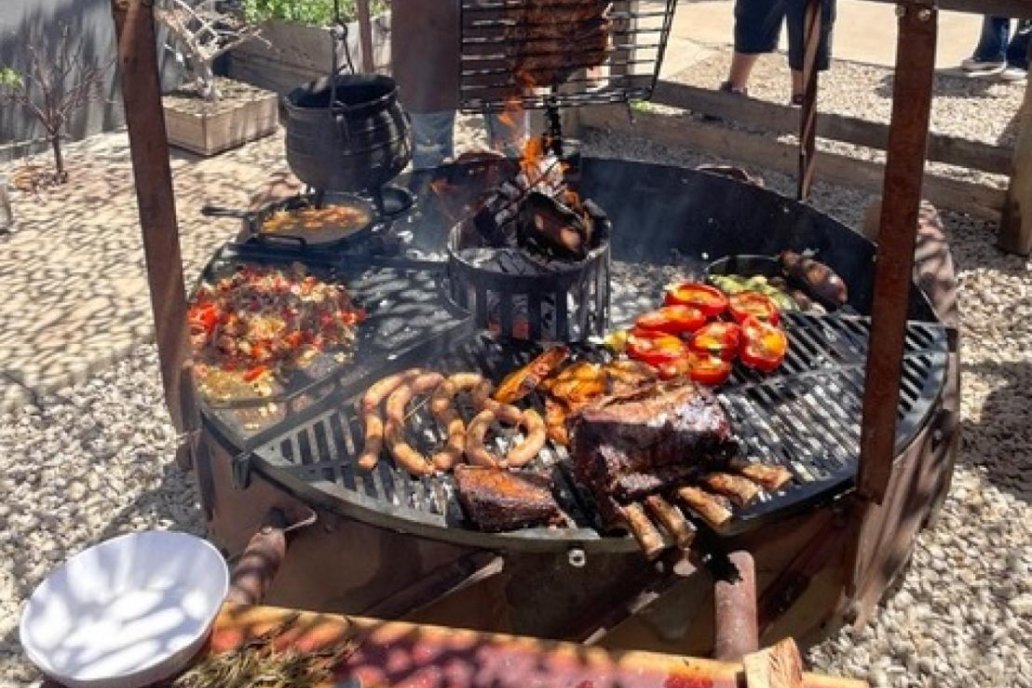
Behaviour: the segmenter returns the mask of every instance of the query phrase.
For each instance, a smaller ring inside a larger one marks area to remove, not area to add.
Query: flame
[[[498,121],[506,127],[510,129],[516,129],[518,126],[518,121],[524,110],[521,99],[515,95],[506,99],[503,110],[498,116]]]

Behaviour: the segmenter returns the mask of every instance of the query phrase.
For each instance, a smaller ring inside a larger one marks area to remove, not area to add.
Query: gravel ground
[[[1002,255],[992,247],[994,226],[953,213],[943,214],[960,273],[963,322],[963,407],[964,441],[952,491],[937,527],[922,534],[912,565],[898,589],[872,624],[857,633],[846,629],[808,652],[817,671],[867,678],[876,686],[993,686],[1032,687],[1029,641],[1032,636],[1032,476],[1029,456],[1032,434],[1026,415],[1032,393],[1032,266],[1025,260]],[[154,347],[148,344],[114,367],[79,385],[41,400],[40,406],[0,418],[0,489],[6,496],[0,511],[0,587],[0,685],[27,685],[38,675],[20,656],[16,628],[21,602],[51,567],[91,544],[129,530],[164,527],[203,533],[193,485],[172,463],[174,435],[163,407]],[[587,152],[693,165],[709,160],[637,140],[594,136],[586,140]],[[817,183],[812,203],[856,227],[869,200],[867,194]],[[769,187],[791,194],[794,182],[783,175],[761,172]],[[461,131],[467,140],[475,129],[466,121]]]

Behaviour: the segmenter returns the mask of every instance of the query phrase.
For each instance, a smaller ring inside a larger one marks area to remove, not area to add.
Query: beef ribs
[[[582,410],[574,423],[572,443],[574,468],[579,478],[599,499],[603,496],[625,503],[665,490],[724,467],[737,450],[729,417],[712,393],[692,384],[654,387],[645,397],[610,399]]]
[[[567,80],[574,71],[591,68],[604,62],[609,53],[612,22],[607,18],[609,0],[528,0],[508,13],[512,25],[508,30],[506,39],[518,46],[514,67],[522,85],[544,86],[555,85]]]
[[[492,468],[458,465],[454,472],[459,499],[467,515],[480,530],[487,532],[500,532],[535,526],[563,524],[564,517],[552,493],[549,480],[536,474],[518,473]]]

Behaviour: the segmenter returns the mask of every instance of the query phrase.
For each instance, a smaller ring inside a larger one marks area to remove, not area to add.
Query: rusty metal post
[[[822,27],[822,0],[807,0],[804,22],[805,47],[803,69],[804,92],[800,111],[799,156],[799,165],[797,185],[797,199],[804,202],[809,196],[813,182],[815,170],[816,122],[816,105],[818,82],[818,71],[816,62]]]
[[[872,322],[867,363],[861,436],[861,454],[857,484],[860,496],[881,505],[890,479],[895,451],[895,433],[907,319],[931,104],[937,31],[937,7],[929,1],[897,5],[898,33],[896,67],[876,262]]]
[[[175,427],[185,438],[178,448],[179,464],[188,467],[192,459],[192,447],[199,423],[190,368],[190,351],[186,325],[186,297],[167,141],[159,79],[153,4],[152,0],[111,0],[118,44],[118,59],[147,272],[166,404]]]
[[[726,661],[739,661],[746,655],[759,649],[758,630],[757,598],[754,560],[748,551],[736,551],[728,554],[728,571],[718,573],[714,588],[715,632],[714,658]]]

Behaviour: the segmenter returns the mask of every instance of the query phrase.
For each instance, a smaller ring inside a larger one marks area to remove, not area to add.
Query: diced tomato
[[[296,330],[284,336],[284,342],[292,349],[296,349],[301,346],[304,340],[304,335],[300,330]]]
[[[264,374],[268,370],[266,366],[262,365],[258,365],[250,368],[243,373],[242,377],[245,382],[253,382]]]
[[[778,324],[780,317],[779,309],[772,299],[766,295],[759,292],[748,291],[730,296],[729,301],[729,310],[735,321],[740,323],[751,316],[774,325]]]
[[[627,353],[630,357],[658,368],[662,365],[670,363],[687,355],[688,350],[684,342],[676,336],[653,330],[636,329],[629,336],[627,346]]]
[[[639,316],[635,322],[635,326],[642,329],[659,331],[675,335],[689,334],[697,330],[705,324],[707,319],[703,311],[691,306],[676,305],[672,306],[666,306]]]
[[[717,356],[705,353],[692,352],[688,360],[689,374],[690,379],[701,384],[715,386],[723,383],[730,377],[732,370],[732,363]]]
[[[727,361],[733,360],[736,356],[740,347],[742,335],[741,329],[737,323],[716,321],[708,324],[699,329],[692,337],[690,341],[691,350],[700,353],[716,356]]]
[[[742,324],[742,330],[744,339],[741,351],[742,362],[748,366],[765,373],[769,373],[777,369],[782,363],[787,353],[788,347],[788,341],[785,332],[777,327],[750,316],[745,319]]]
[[[203,328],[204,332],[209,333],[214,329],[221,319],[220,313],[216,305],[211,303],[197,305],[189,310],[189,322],[191,326]]]
[[[666,305],[685,305],[699,309],[706,317],[711,318],[721,315],[726,309],[728,305],[728,299],[720,290],[708,285],[691,282],[684,282],[667,288],[665,300]]]

